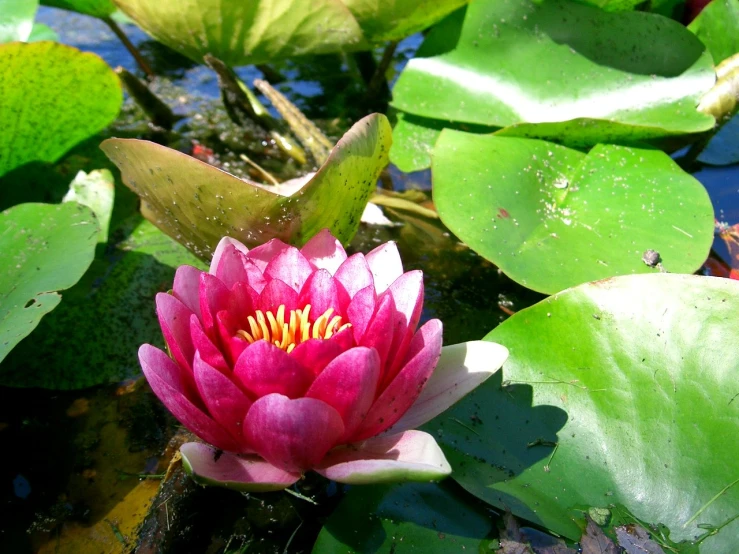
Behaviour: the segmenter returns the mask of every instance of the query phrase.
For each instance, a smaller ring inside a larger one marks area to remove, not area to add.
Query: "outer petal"
[[[315,466],[336,443],[345,431],[341,417],[334,409],[323,402],[312,398],[301,398],[293,400],[278,394],[271,394],[257,400],[248,412],[244,422],[244,434],[248,441],[261,456],[274,465],[288,472],[298,472]]]
[[[373,403],[380,374],[380,357],[374,349],[362,347],[356,347],[345,352],[336,358],[323,370],[310,387],[304,396],[318,399],[333,407],[341,415],[345,428],[344,439],[348,439],[359,426]]]
[[[353,440],[362,440],[377,435],[398,421],[419,396],[424,386],[430,377],[440,356],[442,340],[442,323],[438,320],[430,320],[416,333],[409,350],[410,359],[386,389],[382,392],[373,405]]]
[[[192,369],[194,350],[190,333],[190,318],[193,314],[189,308],[172,295],[164,293],[157,293],[156,298],[157,315],[164,338],[170,352],[178,364],[183,368]]]
[[[348,319],[352,324],[355,340],[359,343],[363,337],[374,314],[377,299],[373,284],[359,290],[352,299],[347,309],[347,313]]]
[[[294,291],[299,292],[307,279],[312,274],[313,270],[310,264],[300,252],[297,248],[291,247],[283,251],[270,261],[264,272],[265,276],[272,279],[279,279],[291,287]]]
[[[343,262],[334,275],[336,279],[340,281],[351,298],[360,290],[372,284],[373,284],[373,276],[363,254],[359,253],[353,255]]]
[[[389,370],[385,375],[385,379],[393,379],[405,362],[409,345],[413,337],[421,315],[424,295],[423,276],[421,271],[417,270],[405,273],[390,285],[386,294],[392,295],[395,302],[396,311],[393,332],[393,342],[390,350],[394,358],[388,362]],[[387,386],[389,381],[385,380],[382,386]]]
[[[263,272],[264,272],[268,264],[278,255],[291,247],[278,239],[271,239],[271,240],[249,251],[247,257]]]
[[[450,407],[486,380],[500,368],[508,357],[508,350],[502,345],[485,341],[471,341],[471,342],[442,347],[441,356],[435,370],[416,401],[393,427],[387,430],[390,434],[416,428],[435,417]]]
[[[451,474],[451,468],[443,453],[431,435],[420,431],[408,431],[398,434],[372,438],[362,443],[343,446],[332,450],[314,470],[330,479],[347,484],[363,484],[383,482],[410,481],[428,481],[441,479]]]
[[[316,268],[321,269],[325,269],[333,276],[339,267],[347,258],[346,252],[340,242],[332,235],[328,229],[324,229],[315,235],[301,248],[301,252],[309,262]]]
[[[173,286],[173,295],[190,309],[194,313],[200,318],[201,317],[199,293],[199,282],[202,271],[194,267],[186,265],[182,265],[176,269]]]
[[[258,397],[274,393],[280,394],[290,398],[296,398],[303,395],[310,385],[314,377],[313,373],[280,348],[263,340],[259,340],[247,347],[238,359],[234,368],[234,373],[248,391]]]
[[[205,444],[192,442],[181,445],[180,450],[185,470],[191,475],[196,482],[205,485],[214,485],[246,492],[264,492],[281,490],[291,485],[301,478],[300,473],[289,473],[270,464],[257,456],[240,456],[225,452],[220,452]]]
[[[211,262],[209,272],[211,274],[219,277],[218,270],[225,252],[230,254],[234,251],[240,252],[245,255],[249,252],[249,249],[239,241],[230,237],[223,237],[219,242],[214,252]]]
[[[208,416],[187,397],[182,381],[178,379],[178,370],[176,365],[165,353],[150,345],[144,344],[139,350],[139,359],[144,373],[152,389],[157,396],[177,419],[186,427],[200,438],[221,449],[237,452],[241,449],[241,445],[219,424]]]
[[[238,441],[242,441],[242,424],[247,411],[252,403],[236,385],[226,376],[202,360],[200,354],[196,352],[193,364],[196,384],[199,392],[211,416],[228,431]]]
[[[375,287],[377,294],[384,292],[391,284],[403,274],[403,268],[401,259],[395,242],[391,241],[383,244],[376,248],[366,255],[366,260],[373,275]]]
[[[318,375],[326,366],[330,362],[340,354],[350,348],[354,345],[351,328],[347,328],[337,334],[326,340],[322,339],[309,339],[308,341],[298,344],[290,354],[290,356],[304,367],[310,370],[313,375]]]
[[[348,295],[341,284],[331,276],[327,270],[323,269],[319,269],[312,274],[305,283],[300,293],[299,300],[299,305],[303,306],[307,304],[312,304],[311,314],[316,318],[325,312],[328,308],[333,308],[335,315],[346,316],[346,308],[349,303]]]
[[[379,302],[372,320],[367,327],[366,331],[359,342],[360,345],[375,348],[380,356],[381,360],[381,367],[386,368],[388,357],[393,339],[393,325],[396,320],[395,315],[396,312],[393,298],[389,295],[385,295]],[[383,372],[382,380],[384,381],[385,376]]]

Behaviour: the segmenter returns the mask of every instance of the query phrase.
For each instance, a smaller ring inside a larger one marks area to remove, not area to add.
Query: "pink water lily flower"
[[[421,271],[404,272],[395,243],[383,244],[368,254],[347,255],[340,243],[325,229],[299,250],[275,239],[250,251],[237,240],[223,238],[216,250],[208,273],[186,265],[176,271],[172,294],[157,294],[157,313],[170,355],[148,344],[141,346],[139,356],[143,371],[154,392],[183,425],[208,444],[193,442],[180,447],[184,465],[197,481],[251,491],[277,490],[292,485],[309,469],[342,483],[441,479],[452,470],[432,435],[413,429],[440,413],[496,371],[507,357],[506,348],[490,342],[474,342],[442,348],[442,324],[434,318],[417,329],[423,304],[423,280]]]

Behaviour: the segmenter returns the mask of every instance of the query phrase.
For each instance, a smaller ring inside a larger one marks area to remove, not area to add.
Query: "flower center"
[[[343,323],[342,317],[338,315],[333,316],[333,307],[327,310],[312,323],[309,320],[311,305],[307,304],[303,309],[291,310],[288,319],[285,318],[285,305],[280,305],[276,312],[256,310],[255,315],[248,315],[249,331],[243,330],[237,331],[236,335],[251,343],[260,340],[266,340],[289,353],[299,344],[312,338],[319,339],[328,339],[334,334],[351,327],[351,323]]]

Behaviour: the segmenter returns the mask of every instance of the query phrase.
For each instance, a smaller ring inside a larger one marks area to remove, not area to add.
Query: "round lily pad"
[[[34,330],[43,316],[55,308],[61,300],[61,296],[56,292],[71,287],[81,278],[93,260],[99,229],[95,216],[88,208],[74,202],[58,205],[29,203],[16,206],[0,213],[0,257],[2,261],[0,273],[0,362],[15,345]]]
[[[663,152],[610,145],[598,145],[587,154],[545,141],[472,134],[444,129],[435,146],[432,169],[434,200],[442,221],[474,250],[497,265],[512,279],[534,290],[551,293],[585,282],[623,274],[660,272],[693,273],[706,260],[713,238],[713,210],[707,192],[698,181],[686,173]],[[644,256],[649,250],[658,255],[652,259]]]

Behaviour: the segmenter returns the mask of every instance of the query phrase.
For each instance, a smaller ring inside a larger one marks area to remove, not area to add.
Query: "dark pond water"
[[[126,552],[136,547],[136,552],[308,552],[324,518],[338,499],[341,492],[318,479],[306,479],[298,492],[311,500],[283,493],[246,496],[223,490],[195,488],[183,475],[170,476],[164,489],[156,493],[172,455],[186,436],[137,375],[127,381],[80,391],[0,388],[0,439],[4,445],[0,469],[0,553],[22,554],[31,552],[80,554]],[[437,221],[407,219],[402,227],[362,227],[352,247],[363,252],[386,240],[397,240],[407,268],[422,268],[426,276],[425,318],[438,317],[444,322],[446,344],[480,338],[511,313],[538,301],[542,297],[511,282],[491,265],[457,242]],[[151,40],[133,25],[124,25],[127,34],[151,62],[160,78],[152,86],[184,119],[178,123],[173,146],[187,150],[194,139],[216,150],[224,167],[237,174],[249,173],[234,151],[241,150],[243,137],[224,116],[215,75],[209,68],[195,65]],[[274,66],[285,78],[279,89],[335,138],[364,113],[361,100],[364,88],[352,68],[341,58],[320,57]],[[58,31],[61,41],[102,56],[112,67],[121,66],[139,74],[134,61],[106,25],[95,19],[42,7],[38,19]],[[732,224],[739,221],[739,174],[735,168],[705,168],[695,174],[706,185],[714,202],[718,219]],[[112,135],[148,136],[149,130],[136,106],[128,101]],[[429,189],[429,174],[406,175],[391,168],[388,181],[395,190]],[[420,35],[400,43],[395,60],[398,70],[421,42]],[[282,176],[290,176],[283,159],[269,160],[275,153],[269,150],[259,161]],[[239,68],[238,73],[246,83],[263,75],[257,68]],[[138,543],[134,542],[134,530],[144,520]],[[720,240],[715,247],[725,255],[726,249]]]

